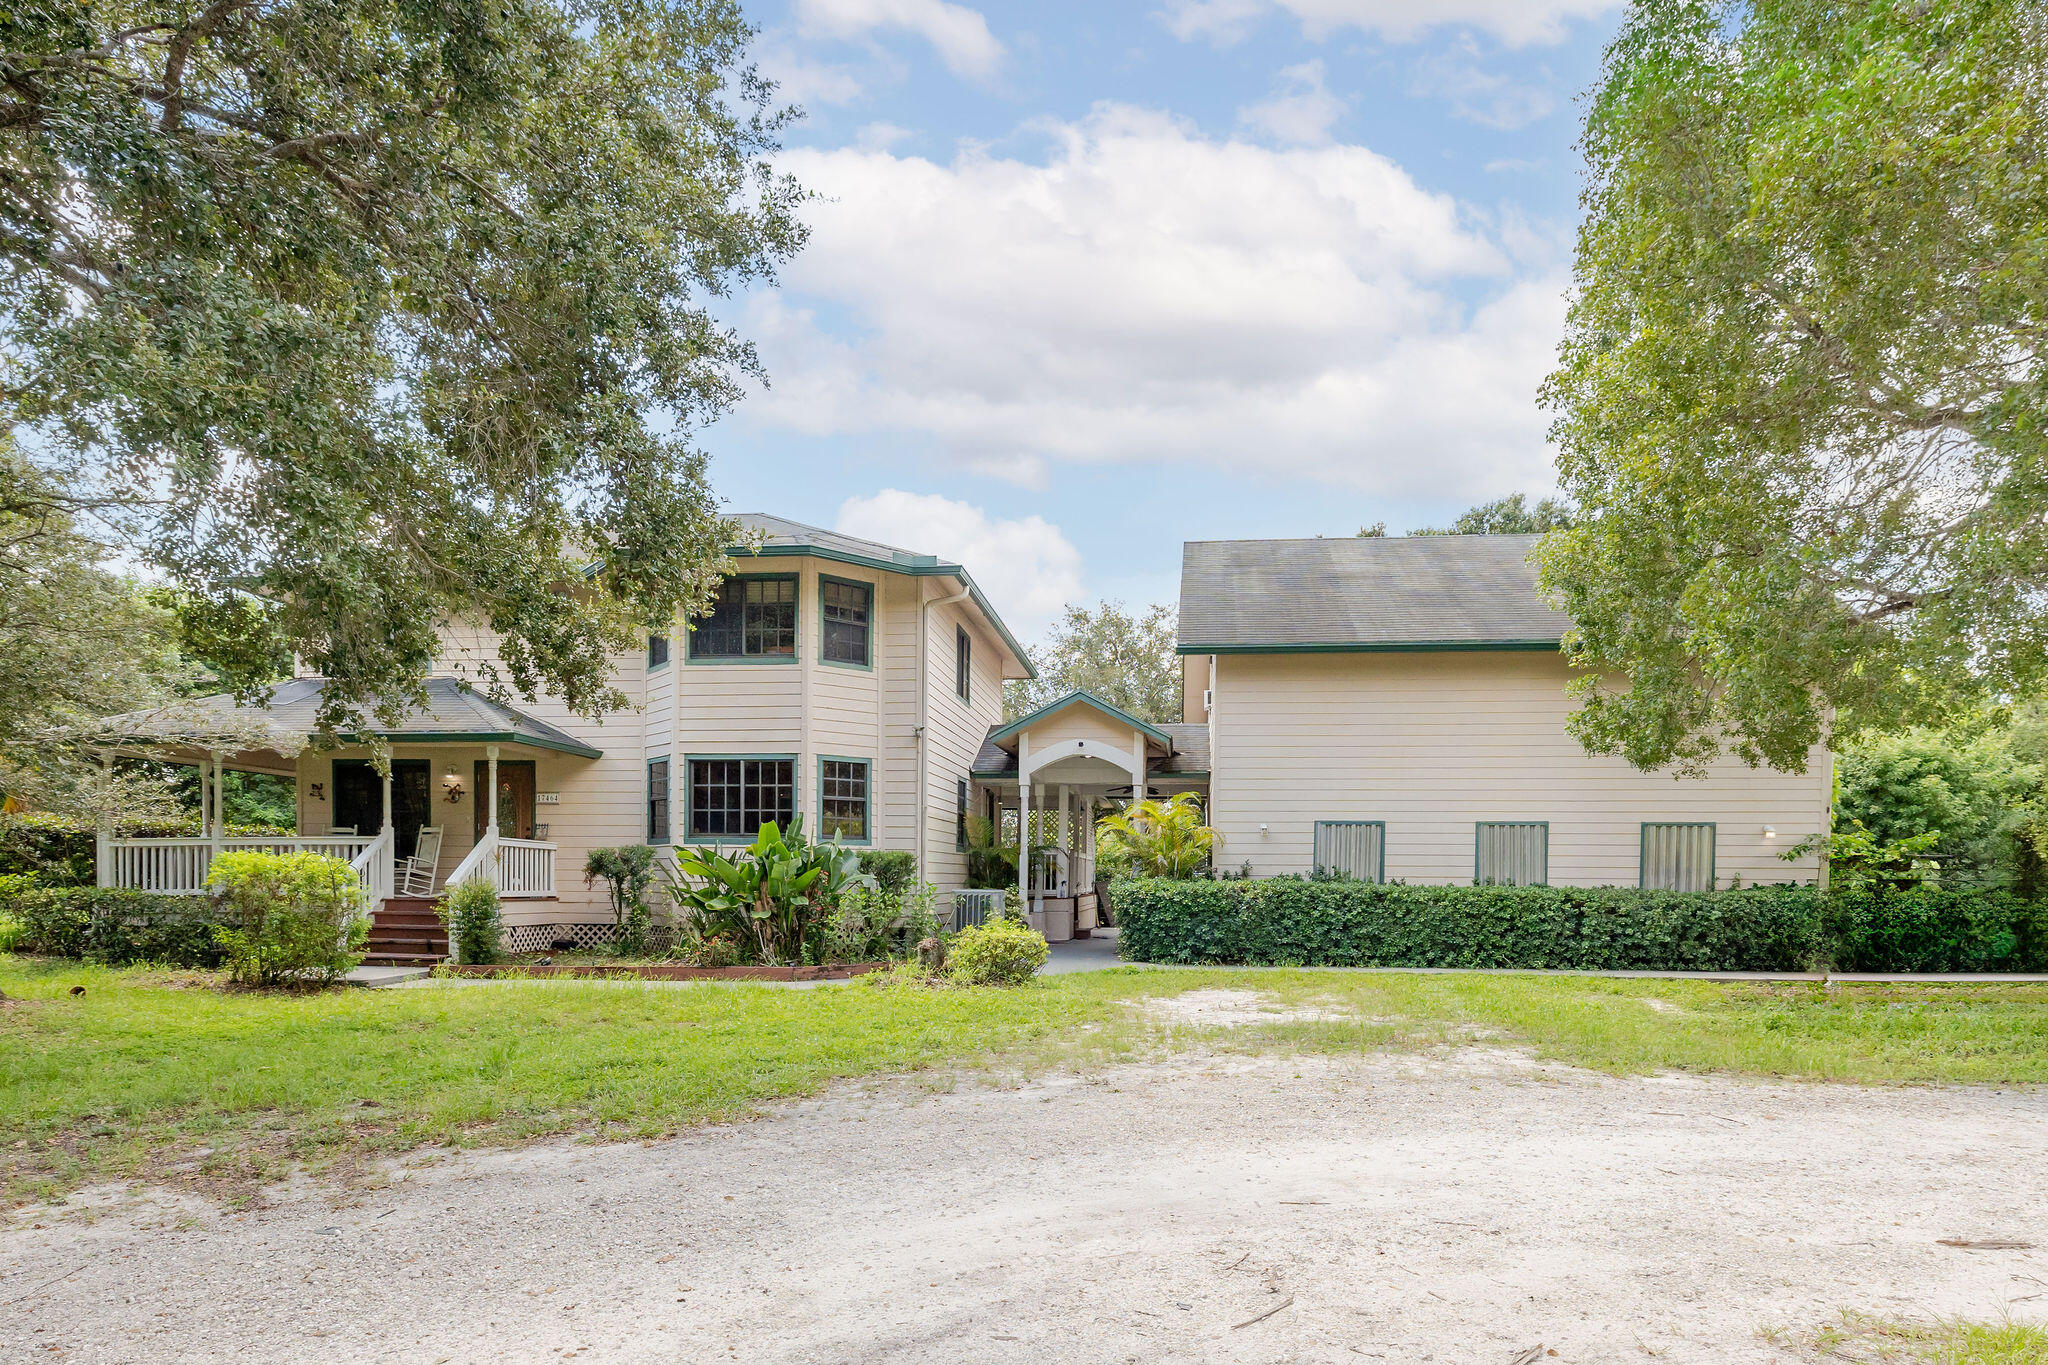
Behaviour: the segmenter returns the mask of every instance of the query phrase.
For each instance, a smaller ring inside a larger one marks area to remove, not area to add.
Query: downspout
[[[927,737],[929,651],[929,612],[932,607],[956,604],[970,596],[971,590],[962,579],[955,578],[961,589],[952,595],[937,599],[925,599],[920,581],[920,624],[918,640],[918,703],[914,735],[916,743],[916,828],[915,851],[918,879],[928,880],[926,857],[929,816]]]

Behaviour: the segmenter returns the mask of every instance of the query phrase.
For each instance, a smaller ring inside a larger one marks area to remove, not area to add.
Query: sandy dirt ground
[[[343,1191],[310,1181],[239,1212],[166,1191],[90,1191],[63,1210],[25,1210],[0,1229],[0,1361],[1290,1362],[1431,1361],[1508,1365],[1536,1344],[1558,1361],[1789,1362],[1806,1358],[1762,1335],[1767,1328],[1813,1329],[1846,1308],[1889,1316],[2042,1317],[2048,1308],[2048,1251],[1957,1249],[1939,1239],[2048,1241],[2048,1093],[1992,1089],[1880,1089],[1689,1078],[1605,1079],[1483,1044],[1443,1054],[1342,1059],[1200,1055],[1007,1086],[972,1078],[947,1094],[898,1083],[847,1088],[756,1120],[648,1145],[557,1144],[407,1164],[385,1188]],[[1219,1001],[1214,1013],[1257,1017],[1256,1001]]]

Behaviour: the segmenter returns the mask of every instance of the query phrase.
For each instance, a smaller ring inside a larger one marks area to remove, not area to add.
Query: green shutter
[[[1314,827],[1314,867],[1317,872],[1338,873],[1366,881],[1379,882],[1384,881],[1385,830],[1384,821],[1317,821]]]
[[[1716,826],[1711,823],[1646,823],[1641,828],[1640,875],[1639,884],[1645,888],[1685,891],[1708,891],[1714,889]]]
[[[1547,885],[1547,822],[1480,822],[1475,827],[1475,882],[1482,885]]]

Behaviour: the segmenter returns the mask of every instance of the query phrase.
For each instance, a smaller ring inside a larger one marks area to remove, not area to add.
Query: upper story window
[[[647,667],[651,669],[666,665],[670,658],[670,638],[664,634],[649,634],[647,650]]]
[[[737,660],[794,661],[796,654],[798,580],[794,575],[730,577],[721,583],[710,611],[698,621],[690,635],[689,657],[692,661]]]
[[[821,657],[825,662],[863,667],[871,667],[873,584],[820,576],[820,598],[822,621]]]
[[[972,641],[970,635],[963,626],[956,626],[956,694],[964,702],[971,702]]]

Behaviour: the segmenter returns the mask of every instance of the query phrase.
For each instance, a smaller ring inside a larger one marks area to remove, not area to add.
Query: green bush
[[[917,870],[915,854],[909,851],[869,849],[858,852],[858,868],[861,873],[874,879],[883,893],[900,897],[910,892]]]
[[[1049,948],[1045,937],[1014,919],[994,918],[981,925],[970,926],[956,935],[947,959],[946,974],[965,985],[1009,986],[1027,982],[1048,959]]]
[[[213,931],[221,922],[221,910],[209,898],[91,887],[20,887],[20,879],[8,878],[9,886],[0,886],[0,912],[13,922],[11,951],[80,958],[115,965],[145,962],[188,967],[216,967],[224,957]]]
[[[458,960],[466,964],[490,964],[503,960],[503,929],[501,904],[498,890],[483,878],[469,878],[448,891],[437,908],[449,932]]]
[[[251,851],[222,853],[209,870],[207,885],[226,914],[212,932],[224,952],[231,977],[244,984],[264,987],[331,984],[358,964],[369,926],[363,907],[363,893],[354,871],[342,860],[308,852],[284,854]]]
[[[646,895],[657,878],[655,850],[643,844],[617,847],[592,849],[587,856],[584,871],[586,889],[600,879],[605,881],[617,931],[610,947],[615,953],[633,957],[645,952],[653,914]]]
[[[1119,952],[1129,960],[1170,963],[1234,963],[1586,970],[1733,970],[2034,971],[2048,969],[2048,905],[1998,893],[1945,891],[1830,896],[1811,887],[1775,886],[1699,893],[1613,888],[1430,886],[1278,878],[1244,882],[1121,880],[1113,886],[1120,928]]]

